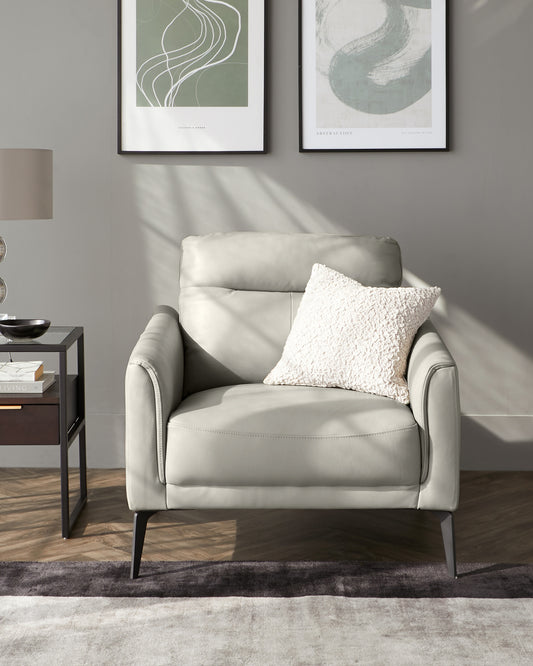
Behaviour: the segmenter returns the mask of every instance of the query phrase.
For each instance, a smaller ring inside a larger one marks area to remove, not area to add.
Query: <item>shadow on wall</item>
[[[474,37],[475,43],[478,45],[488,41],[496,35],[506,29],[516,24],[526,10],[531,9],[531,0],[507,0],[503,2],[500,0],[469,0],[469,5],[468,9],[470,14],[475,14]]]
[[[311,206],[300,200],[268,176],[244,166],[216,166],[141,164],[134,167],[134,187],[138,214],[141,219],[142,243],[146,250],[144,254],[147,265],[146,275],[153,294],[166,294],[171,300],[167,303],[175,306],[177,291],[177,272],[179,260],[179,242],[188,235],[199,235],[220,231],[258,231],[347,233],[340,226],[336,225]]]
[[[533,469],[533,359],[513,344],[461,308],[441,297],[435,307],[432,317],[456,361],[460,375],[461,408],[463,415],[463,444],[462,469]],[[405,282],[413,286],[428,286],[424,281],[404,269]]]
[[[533,416],[515,416],[507,418],[493,417],[479,417],[464,415],[462,422],[462,442],[461,469],[470,470],[512,471],[533,469]]]

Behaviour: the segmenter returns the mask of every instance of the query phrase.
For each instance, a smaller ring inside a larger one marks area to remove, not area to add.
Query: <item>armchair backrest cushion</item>
[[[400,250],[396,241],[390,238],[299,233],[291,234],[253,232],[231,232],[188,237],[183,240],[180,273],[179,315],[184,340],[185,360],[184,394],[189,394],[209,388],[233,384],[261,382],[279,360],[314,263],[324,264],[368,286],[392,287],[401,285],[402,271]]]

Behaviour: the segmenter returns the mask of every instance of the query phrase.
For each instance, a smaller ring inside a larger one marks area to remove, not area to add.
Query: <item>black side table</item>
[[[69,538],[71,530],[87,500],[86,461],[85,404],[84,351],[84,336],[82,327],[51,326],[42,337],[29,341],[11,341],[0,335],[0,352],[18,353],[35,353],[40,360],[43,353],[55,353],[59,355],[59,373],[54,384],[43,393],[0,393],[0,445],[60,445],[61,505],[62,538]],[[79,446],[79,466],[80,496],[74,508],[70,511],[68,450],[77,437]],[[67,374],[67,352],[75,342],[77,347],[77,365],[76,374]]]

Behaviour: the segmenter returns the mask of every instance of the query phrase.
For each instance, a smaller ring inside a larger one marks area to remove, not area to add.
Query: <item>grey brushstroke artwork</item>
[[[317,68],[327,82],[329,90],[344,107],[357,112],[374,116],[391,116],[384,126],[394,126],[394,114],[407,110],[429,93],[432,87],[431,66],[431,0],[316,0],[317,33]],[[334,108],[334,104],[324,93],[318,97],[320,126],[358,126],[356,119],[361,115],[349,117],[346,112]],[[431,110],[428,104],[423,108],[419,105],[411,120],[413,125],[426,126],[431,125]],[[406,125],[406,114],[402,113],[400,125]],[[377,118],[367,124],[382,124]]]

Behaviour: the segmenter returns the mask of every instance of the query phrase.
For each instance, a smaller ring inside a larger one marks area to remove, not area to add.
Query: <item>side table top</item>
[[[78,339],[83,335],[83,327],[77,326],[50,326],[48,330],[41,336],[35,339],[14,341],[7,338],[0,334],[0,351],[18,351],[22,352],[47,351],[57,351],[67,349]]]

